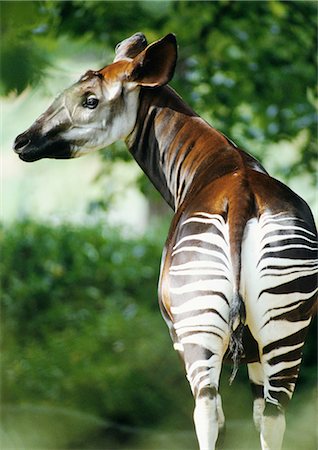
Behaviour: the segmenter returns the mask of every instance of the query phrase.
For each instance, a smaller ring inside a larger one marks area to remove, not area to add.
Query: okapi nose
[[[19,154],[19,153],[23,152],[22,151],[31,141],[30,139],[26,137],[24,133],[22,134],[21,134],[15,139],[14,146],[14,151]]]

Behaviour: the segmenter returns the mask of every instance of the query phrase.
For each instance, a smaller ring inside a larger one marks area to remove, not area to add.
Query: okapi
[[[131,154],[174,211],[174,215],[162,258],[159,286],[159,302],[162,314],[169,328],[174,347],[182,357],[195,401],[194,420],[200,450],[213,450],[220,430],[225,425],[219,390],[219,380],[223,360],[229,355],[233,358],[234,375],[240,360],[246,361],[254,398],[254,422],[259,430],[262,450],[281,449],[285,427],[285,409],[292,396],[298,376],[306,333],[315,309],[317,289],[316,229],[309,206],[285,185],[270,176],[259,162],[203,120],[167,85],[174,73],[177,57],[176,37],[172,33],[148,46],[144,34],[138,33],[117,45],[114,62],[98,71],[89,70],[79,81],[63,92],[29,129],[16,138],[13,148],[22,160],[30,162],[45,158],[71,158],[103,148],[123,138]]]

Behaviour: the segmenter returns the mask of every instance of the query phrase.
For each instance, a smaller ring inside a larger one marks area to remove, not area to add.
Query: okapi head
[[[23,161],[31,162],[44,158],[66,159],[79,156],[86,153],[103,148],[121,139],[125,139],[133,131],[136,120],[139,103],[139,91],[142,86],[153,88],[167,84],[173,76],[177,57],[177,46],[175,36],[170,34],[148,46],[146,39],[143,34],[137,33],[116,46],[114,62],[98,71],[90,70],[81,77],[79,81],[61,93],[47,110],[34,123],[30,128],[16,138],[14,145],[14,150]]]

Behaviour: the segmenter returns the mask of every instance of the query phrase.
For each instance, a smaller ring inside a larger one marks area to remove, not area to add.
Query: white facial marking
[[[136,84],[123,82],[118,80],[112,81],[103,78],[96,73],[95,76],[91,74],[84,75],[78,82],[59,95],[48,109],[38,120],[43,136],[56,131],[55,137],[67,141],[70,145],[73,157],[81,156],[90,152],[104,148],[119,140],[124,139],[132,132],[136,121],[139,99],[139,93],[140,89]]]
[[[121,107],[118,111],[109,104],[105,104],[96,115],[95,120],[84,123],[83,120],[79,123],[75,123],[71,129],[63,133],[63,138],[72,141],[86,141],[84,144],[80,143],[74,146],[75,156],[80,156],[89,152],[106,147],[119,140],[124,139],[132,132],[136,121],[138,105],[139,90],[127,94]]]
[[[116,82],[107,86],[106,93],[107,100],[110,102],[116,100],[114,99],[118,98],[122,91],[123,87],[121,82]]]
[[[127,90],[125,85],[121,82],[108,83],[98,78],[88,83],[87,90],[83,87],[79,90],[76,85],[66,91],[61,110],[70,123],[69,127],[61,133],[61,137],[71,143],[74,158],[108,146],[113,143],[119,140],[124,139],[132,132],[135,124],[138,108],[139,88],[131,89]],[[81,79],[81,82],[89,79],[89,75]],[[97,99],[97,106],[94,106],[93,99]]]

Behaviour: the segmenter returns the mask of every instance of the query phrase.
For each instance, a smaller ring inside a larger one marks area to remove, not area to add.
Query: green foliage
[[[316,84],[315,67],[316,10],[314,4],[309,2],[249,2],[247,9],[245,2],[225,2],[210,2],[204,7],[202,2],[178,2],[178,7],[170,26],[179,30],[179,38],[185,48],[183,53],[186,84],[182,83],[184,93],[193,92],[195,96],[194,103],[199,110],[204,110],[208,116],[212,114],[220,125],[233,134],[233,125],[240,122],[242,137],[275,141],[287,136],[291,137],[304,128],[308,127],[315,133],[315,118],[314,109],[306,97],[306,88],[314,89]],[[200,21],[196,21],[203,5],[203,14]],[[181,27],[181,21],[186,22],[188,27]]]
[[[1,270],[3,295],[2,304],[2,328],[3,338],[6,343],[2,364],[2,400],[6,403],[30,402],[43,405],[50,404],[69,407],[122,424],[137,425],[158,423],[180,403],[174,390],[183,375],[171,347],[168,333],[158,310],[156,290],[161,243],[159,239],[122,239],[117,232],[97,225],[77,228],[65,224],[60,227],[53,227],[27,222],[17,224],[11,229],[2,229],[1,240],[3,255]]]
[[[12,1],[4,1],[0,3],[1,37],[0,55],[1,65],[0,93],[4,95],[14,91],[21,93],[29,84],[34,86],[40,82],[44,73],[44,69],[49,63],[49,59],[47,55],[48,43],[43,41],[39,40],[39,35],[47,34],[48,30],[53,24],[51,14],[46,14],[39,4],[35,2]]]

